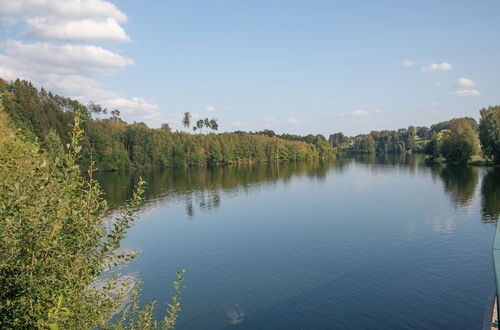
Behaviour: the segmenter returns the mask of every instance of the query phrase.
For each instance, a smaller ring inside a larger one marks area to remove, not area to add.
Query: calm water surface
[[[99,179],[113,208],[120,209],[140,175],[148,181],[147,200],[134,227],[130,230],[124,245],[137,250],[140,256],[119,271],[141,279],[144,283],[143,299],[158,298],[159,306],[164,306],[172,293],[171,283],[175,278],[175,270],[187,269],[182,310],[177,329],[481,329],[486,301],[494,288],[491,254],[495,223],[500,211],[500,169],[428,167],[420,157],[377,159],[345,159],[333,162],[274,164],[206,169],[170,169],[128,173],[121,172],[102,174]]]

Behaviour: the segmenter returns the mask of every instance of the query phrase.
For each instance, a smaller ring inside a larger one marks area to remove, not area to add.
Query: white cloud
[[[130,114],[129,118],[136,120],[146,121],[154,126],[158,121],[152,121],[152,114],[158,112],[158,106],[138,97],[126,98],[118,93],[108,90],[93,77],[109,74],[133,64],[132,60],[97,46],[77,45],[67,45],[59,46],[45,43],[25,44],[18,41],[7,41],[5,45],[5,55],[0,55],[0,77],[9,80],[20,78],[32,81],[35,85],[65,96],[71,97],[85,103],[91,100],[109,108],[117,108],[124,113]]]
[[[339,114],[340,117],[355,116],[367,116],[373,114],[378,114],[383,113],[383,111],[378,109],[369,111],[365,110],[355,110],[350,112],[342,113]]]
[[[457,80],[457,84],[462,87],[472,87],[476,85],[476,82],[470,79],[466,78],[460,78]]]
[[[110,108],[114,108],[123,109],[131,111],[136,110],[141,110],[154,111],[160,109],[157,105],[147,102],[144,98],[134,97],[129,99],[118,97],[116,98],[111,98],[106,100],[106,105]]]
[[[114,18],[117,22],[124,23],[127,21],[127,16],[109,1],[97,0],[10,0],[2,1],[0,8],[0,17],[6,22],[13,23],[23,19],[27,19],[35,17],[56,17],[69,19],[96,18],[105,18],[109,17]]]
[[[351,112],[350,113],[350,114],[355,115],[365,115],[369,114],[369,112],[364,110],[355,110]]]
[[[97,0],[7,0],[0,7],[0,20],[12,24],[20,22],[26,23],[24,34],[31,38],[46,40],[56,40],[74,42],[89,41],[93,42],[106,41],[130,41],[130,38],[119,24],[127,22],[127,16],[109,1]]]
[[[408,67],[412,66],[414,65],[414,61],[410,60],[403,60],[401,63],[403,66]]]
[[[286,123],[291,124],[297,124],[298,122],[298,120],[292,117],[288,118],[286,121]]]
[[[437,83],[436,82],[435,87],[438,88],[442,87],[442,84],[441,83]]]
[[[461,96],[480,96],[481,94],[479,90],[473,89],[463,89],[461,90],[457,90],[450,93],[450,95]]]
[[[435,107],[439,106],[439,103],[435,101],[431,102],[430,101],[430,105],[431,107]]]
[[[112,41],[130,41],[130,38],[114,18],[110,17],[103,19],[86,19],[65,21],[58,18],[54,19],[37,17],[26,20],[28,25],[26,35],[35,39],[43,39],[67,41],[75,42],[84,41],[98,42],[99,41],[107,42]]]
[[[237,127],[243,127],[247,125],[241,122],[237,121],[235,122],[234,122],[230,125]]]
[[[215,106],[207,106],[205,109],[205,111],[210,112],[214,112],[216,110]]]
[[[0,60],[0,65],[9,62],[16,67],[16,63],[22,68],[30,67],[30,70],[64,74],[73,74],[96,75],[109,74],[134,64],[133,60],[127,58],[98,46],[84,45],[64,45],[60,46],[47,43],[36,43],[28,44],[17,41],[10,40],[5,43],[5,57],[3,61]]]
[[[10,80],[18,78],[29,80],[35,85],[65,96],[74,98],[85,104],[91,100],[109,108],[118,108],[122,113],[129,114],[125,119],[143,121],[153,125],[158,125],[161,115],[157,105],[138,97],[125,97],[119,93],[110,90],[96,79],[100,76],[112,74],[135,64],[133,60],[97,45],[82,44],[82,42],[107,42],[130,41],[129,37],[119,24],[127,22],[127,16],[108,0],[0,0],[0,19],[8,24],[25,23],[21,26],[22,35],[44,41],[29,43],[13,40],[4,41],[1,45],[4,50],[0,54],[0,77]],[[60,42],[70,42],[64,45]]]
[[[421,71],[424,72],[429,72],[444,71],[448,71],[453,69],[453,65],[449,64],[451,63],[444,62],[440,64],[436,63],[433,63],[427,66],[421,68]]]

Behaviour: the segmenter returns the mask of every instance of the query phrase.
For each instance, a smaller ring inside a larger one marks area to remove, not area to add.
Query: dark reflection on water
[[[441,165],[426,165],[424,157],[417,155],[360,155],[350,158],[341,158],[334,161],[304,162],[277,164],[272,163],[211,168],[182,168],[159,170],[125,171],[102,173],[96,175],[105,193],[106,198],[112,209],[122,206],[131,195],[135,185],[141,176],[147,183],[147,188],[145,194],[145,200],[153,200],[159,198],[166,198],[173,194],[177,198],[184,195],[186,214],[191,217],[194,215],[195,205],[201,209],[210,210],[221,206],[221,192],[228,192],[242,187],[242,193],[260,184],[272,184],[279,181],[288,182],[295,176],[299,177],[303,176],[320,181],[325,179],[328,172],[342,173],[352,162],[368,165],[375,171],[392,171],[399,167],[413,173],[418,168],[421,172],[429,171],[434,180],[440,180],[443,184],[444,192],[448,195],[453,206],[459,208],[466,209],[472,202],[480,178],[479,171],[485,171],[481,186],[482,208],[482,219],[486,222],[495,222],[500,214],[500,168],[492,168],[482,169],[475,167],[448,167]]]
[[[486,174],[483,179],[481,187],[481,195],[482,217],[483,221],[488,222],[496,222],[500,214],[500,168],[491,168],[493,169],[488,169]]]
[[[432,169],[433,176],[437,177],[442,181],[445,193],[448,195],[453,205],[460,208],[467,209],[472,202],[479,179],[478,169],[473,167],[456,167],[434,166]]]
[[[373,165],[406,165],[411,168],[415,168],[421,166],[425,164],[425,158],[420,155],[402,154],[370,154],[366,155],[357,155],[351,158],[358,162]]]
[[[493,287],[491,253],[494,225],[500,213],[500,168],[450,168],[426,165],[424,157],[408,155],[344,158],[330,162],[307,162],[214,168],[169,169],[98,174],[100,181],[112,208],[121,208],[141,175],[148,182],[146,201],[141,218],[130,231],[124,245],[138,249],[140,256],[121,271],[136,274],[144,283],[144,300],[158,298],[159,306],[164,306],[171,292],[168,285],[177,269],[187,268],[183,308],[177,329],[469,329],[480,328],[486,301]]]
[[[147,201],[171,197],[175,199],[182,198],[185,202],[186,215],[193,217],[196,205],[200,210],[209,210],[218,208],[221,204],[221,193],[232,194],[244,193],[262,184],[273,184],[279,181],[286,183],[294,177],[306,177],[313,180],[321,181],[325,179],[327,171],[333,167],[339,171],[351,160],[344,159],[336,161],[301,162],[277,164],[272,163],[205,168],[180,168],[161,170],[122,171],[96,174],[96,178],[100,183],[111,209],[122,206],[131,195],[135,186],[141,176],[147,183],[144,197]]]

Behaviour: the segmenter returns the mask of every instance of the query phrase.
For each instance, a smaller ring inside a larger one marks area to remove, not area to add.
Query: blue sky
[[[181,129],[180,118],[187,111],[198,117],[218,118],[222,131],[273,129],[278,132],[328,134],[341,131],[350,135],[383,129],[395,129],[412,125],[427,125],[458,116],[478,117],[478,109],[499,103],[500,88],[499,1],[299,1],[219,0],[195,1],[165,0],[159,1],[47,0],[13,0],[0,9],[1,24],[0,76],[10,79],[22,77],[62,94],[85,101],[94,100],[108,107],[121,109],[124,120],[144,121],[154,128],[167,121],[174,129]]]

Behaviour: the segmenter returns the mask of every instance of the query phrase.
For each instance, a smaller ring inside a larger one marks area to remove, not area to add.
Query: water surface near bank
[[[135,172],[102,173],[98,175],[112,208],[120,209],[140,175],[148,182],[147,200],[134,227],[130,231],[123,245],[138,249],[140,256],[120,271],[138,275],[144,283],[143,299],[157,298],[163,307],[172,292],[170,283],[175,277],[175,270],[187,268],[183,304],[177,329],[320,329],[333,328],[416,329],[443,328],[480,329],[486,300],[493,289],[491,250],[495,222],[500,212],[500,169],[428,167],[421,157],[365,157],[327,162],[305,162],[212,168],[170,169]]]

